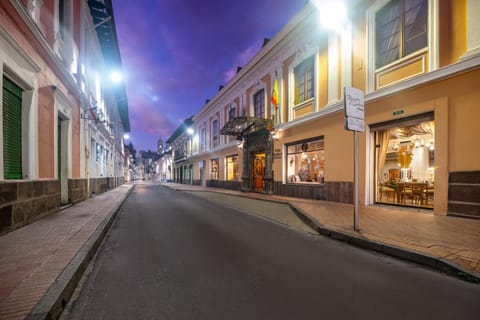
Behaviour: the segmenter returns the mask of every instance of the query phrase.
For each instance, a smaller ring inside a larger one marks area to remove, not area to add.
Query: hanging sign
[[[364,132],[364,126],[365,128],[364,119],[364,95],[362,91],[358,89],[350,87],[345,87],[344,92],[344,100],[345,122],[345,129],[352,131]]]

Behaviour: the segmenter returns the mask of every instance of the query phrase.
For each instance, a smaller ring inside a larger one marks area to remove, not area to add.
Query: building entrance
[[[262,153],[255,153],[253,156],[253,183],[254,191],[256,192],[260,192],[264,191],[264,187],[265,165],[265,154],[264,152]]]
[[[374,132],[376,149],[375,158],[375,169],[376,183],[375,202],[380,203],[429,208],[433,208],[434,198],[434,163],[435,143],[434,139],[435,123],[433,119],[433,113],[400,121],[376,125],[371,128]]]

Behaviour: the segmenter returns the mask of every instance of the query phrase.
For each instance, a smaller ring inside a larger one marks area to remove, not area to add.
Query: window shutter
[[[22,130],[21,125],[22,89],[16,85],[11,81],[4,77],[3,80],[3,144],[4,170],[4,179],[22,179],[22,155],[21,134]]]

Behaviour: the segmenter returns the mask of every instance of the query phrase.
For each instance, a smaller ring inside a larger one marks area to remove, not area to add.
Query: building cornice
[[[20,56],[29,64],[33,71],[37,73],[41,71],[41,69],[39,65],[26,53],[22,47],[17,44],[17,43],[4,27],[0,25],[0,36],[7,41],[9,45],[11,45]]]
[[[88,101],[78,87],[72,75],[66,69],[63,63],[50,46],[36,23],[25,8],[20,0],[9,0],[11,4],[16,10],[16,11],[22,20],[31,32],[42,48],[46,54],[48,58],[52,61],[57,70],[64,79],[69,88],[82,103],[83,105],[88,106]]]
[[[478,54],[464,59],[459,62],[407,80],[403,81],[368,94],[365,97],[365,103],[367,103],[386,98],[390,96],[432,83],[450,78],[466,72],[480,68],[480,53]],[[275,126],[275,130],[283,130],[295,127],[313,121],[317,120],[331,114],[344,111],[343,99],[328,105],[320,111],[313,113],[286,123],[279,124]]]

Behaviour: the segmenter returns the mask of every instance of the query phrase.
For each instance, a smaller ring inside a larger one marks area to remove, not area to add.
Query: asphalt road
[[[85,279],[75,301],[68,309],[62,319],[296,319],[475,319],[480,313],[480,286],[462,281],[418,266],[353,247],[341,242],[296,230],[260,216],[237,209],[226,203],[156,185],[137,185],[126,201],[109,235]]]

